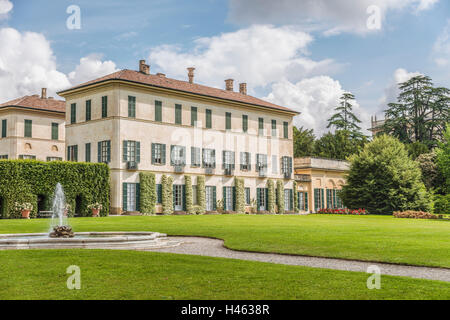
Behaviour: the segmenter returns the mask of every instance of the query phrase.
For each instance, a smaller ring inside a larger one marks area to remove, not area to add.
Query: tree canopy
[[[355,96],[351,93],[344,93],[340,99],[340,105],[335,108],[336,113],[328,120],[328,124],[327,128],[334,127],[338,131],[342,130],[347,131],[354,137],[361,137],[361,128],[358,124],[362,123],[356,116],[353,112],[353,106],[351,102],[355,100]]]

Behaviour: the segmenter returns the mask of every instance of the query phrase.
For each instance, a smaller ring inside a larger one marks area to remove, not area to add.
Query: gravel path
[[[274,263],[278,264],[304,266],[348,271],[367,272],[367,268],[374,265],[378,266],[384,275],[401,276],[424,279],[445,281],[450,283],[450,269],[446,269],[429,267],[421,267],[397,265],[384,263],[365,262],[327,258],[322,258],[263,253],[252,253],[236,251],[225,248],[222,240],[194,237],[171,237],[168,239],[182,242],[182,244],[176,247],[150,250],[153,251],[180,254],[227,258],[245,260]]]

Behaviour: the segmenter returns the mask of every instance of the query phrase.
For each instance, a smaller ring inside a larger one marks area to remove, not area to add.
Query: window
[[[186,162],[186,158],[185,156],[186,152],[186,148],[182,146],[173,145],[172,147],[171,145],[171,165],[174,166],[185,166]]]
[[[76,103],[75,103],[71,104],[70,123],[72,124],[76,123]]]
[[[4,119],[2,121],[2,130],[1,137],[3,138],[7,137],[7,121],[8,120]]]
[[[248,130],[248,117],[247,115],[243,115],[242,118],[242,126],[243,132],[247,132]]]
[[[61,161],[64,160],[60,157],[47,157],[47,162],[57,161]]]
[[[247,152],[241,152],[241,171],[250,171],[251,169],[251,154]]]
[[[263,118],[259,118],[258,121],[259,124],[258,129],[258,134],[260,135],[264,135],[264,120]]]
[[[226,168],[235,169],[235,153],[231,151],[223,151],[223,169],[228,169]]]
[[[100,141],[102,142],[98,142],[98,162],[101,163],[109,163],[111,160],[111,142],[109,141]]]
[[[206,168],[215,168],[216,166],[215,154],[215,150],[213,149],[203,149],[203,167]]]
[[[72,145],[74,146],[68,146],[67,149],[67,161],[71,161],[76,162],[78,161],[78,146],[76,145]]]
[[[293,208],[292,202],[293,198],[292,200],[292,190],[290,189],[285,189],[284,192],[284,199],[285,211],[292,211],[292,206]]]
[[[298,202],[299,210],[302,211],[306,211],[305,208],[305,193],[303,192],[298,192]]]
[[[259,172],[266,172],[267,166],[267,155],[259,154],[257,154],[256,161],[256,171]]]
[[[8,155],[0,155],[0,160],[7,160],[8,159]]]
[[[277,135],[277,124],[276,120],[272,120],[272,137],[276,137]]]
[[[140,210],[140,184],[138,183],[123,183],[123,211],[128,212],[135,212]]]
[[[31,138],[32,136],[32,120],[25,120],[24,137],[26,137]]]
[[[140,142],[136,141],[125,141],[127,140],[123,141],[123,161],[126,162],[135,162],[139,163],[140,161]]]
[[[86,143],[85,146],[85,162],[91,162],[91,143]]]
[[[234,188],[232,187],[223,187],[223,202],[224,210],[227,211],[234,211]]]
[[[291,157],[283,156],[281,160],[281,168],[282,174],[291,174],[292,172],[292,159]]]
[[[173,193],[174,207],[174,211],[180,211],[185,210],[185,185],[173,185]]]
[[[104,118],[108,117],[108,98],[107,96],[103,96],[102,99],[102,118]]]
[[[197,107],[191,107],[191,126],[194,126],[195,128],[197,121]]]
[[[182,123],[182,105],[178,104],[176,104],[175,107],[175,124],[181,125]]]
[[[201,165],[201,148],[191,147],[191,166],[194,167],[200,167]]]
[[[245,188],[245,203],[247,206],[251,205],[250,190],[250,188]]]
[[[274,155],[272,157],[272,174],[277,174],[278,172],[278,162],[277,157],[278,156]]]
[[[155,121],[160,122],[162,122],[162,102],[160,101],[155,101]]]
[[[166,145],[164,144],[160,144],[152,143],[152,164],[157,165],[165,165],[166,161]]]
[[[137,117],[136,116],[136,97],[132,96],[128,96],[128,117],[133,118]]]
[[[216,210],[217,209],[216,204],[217,203],[216,198],[216,187],[214,186],[206,186],[205,190],[206,210],[207,212],[211,212]]]
[[[212,110],[208,109],[206,109],[206,127],[207,129],[211,129],[212,127]]]
[[[266,188],[257,188],[257,210],[260,212],[266,211],[267,209],[267,205],[268,189]]]
[[[36,160],[36,156],[32,155],[19,155],[19,159],[24,160]]]
[[[158,204],[162,204],[162,184],[158,184],[156,185],[157,201],[156,199],[157,203]]]
[[[91,119],[91,100],[87,100],[86,103],[86,108],[85,113],[86,121],[90,121]]]
[[[59,138],[59,127],[58,123],[52,123],[52,129],[51,133],[52,137],[52,140],[58,140]]]
[[[198,205],[197,189],[197,186],[195,185],[193,185],[192,188],[193,201],[193,205]]]
[[[288,122],[284,122],[283,124],[284,138],[287,139],[289,138],[289,129],[288,131],[289,126]]]
[[[226,130],[231,130],[231,113],[228,113],[227,111],[226,116]]]
[[[314,189],[314,202],[315,212],[320,211],[318,210],[323,209],[325,208],[324,203],[324,189]]]

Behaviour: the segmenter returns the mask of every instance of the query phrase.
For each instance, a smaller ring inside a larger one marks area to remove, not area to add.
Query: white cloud
[[[250,88],[259,86],[263,87],[285,78],[291,81],[297,81],[306,77],[337,71],[341,66],[330,59],[319,61],[314,61],[308,58],[307,46],[314,40],[309,34],[292,27],[276,27],[269,25],[255,25],[248,28],[207,38],[201,38],[194,41],[194,49],[184,53],[180,47],[166,45],[153,48],[150,53],[150,60],[152,68],[156,65],[163,72],[173,77],[185,79],[187,75],[186,68],[190,66],[196,67],[196,81],[222,88],[224,87],[224,79],[233,78],[238,81],[248,82]]]
[[[50,95],[53,95],[56,91],[69,86],[70,84],[65,74],[57,71],[56,64],[56,59],[52,51],[49,43],[42,34],[31,32],[22,33],[12,28],[1,28],[0,33],[0,101],[5,101],[25,95],[39,93],[42,87],[48,87]]]
[[[375,5],[381,10],[382,23],[389,11],[411,9],[415,13],[429,9],[440,0],[325,0],[310,0],[306,1],[290,0],[280,0],[276,1],[268,0],[230,0],[230,8],[229,17],[231,21],[241,24],[246,23],[300,24],[319,29],[325,30],[325,35],[332,35],[344,32],[360,33],[364,34],[376,30],[367,28],[367,21],[370,15],[366,12],[369,7]]]
[[[0,0],[0,20],[3,18],[7,17],[7,14],[13,9],[13,5],[11,1],[7,0]]]
[[[296,83],[292,83],[286,80],[272,84],[272,92],[264,99],[293,109],[302,113],[294,119],[294,125],[314,129],[315,134],[319,136],[331,130],[326,128],[328,124],[328,120],[335,112],[335,108],[339,103],[339,99],[345,91],[343,89],[339,81],[333,79],[327,76],[319,76],[302,80]],[[356,115],[363,121],[362,128],[365,129],[369,127],[369,115],[355,102],[353,108]],[[368,132],[362,131],[366,134]]]
[[[117,71],[116,64],[112,61],[101,61],[101,55],[92,54],[92,55],[87,56],[80,59],[80,63],[76,66],[75,70],[69,73],[69,79],[72,85],[76,85],[85,82],[104,76]]]
[[[436,64],[440,67],[446,66],[450,64],[450,18],[447,22],[447,24],[438,37],[433,47],[432,55]]]

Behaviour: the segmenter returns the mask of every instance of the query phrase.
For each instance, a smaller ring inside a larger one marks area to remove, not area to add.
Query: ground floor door
[[[216,210],[215,199],[215,188],[217,187],[207,186],[206,189],[206,210],[207,212],[211,212]]]
[[[174,185],[174,191],[173,189],[174,195],[173,194],[174,200],[174,211],[183,211],[183,206],[184,208],[183,201],[183,185]]]
[[[137,211],[136,210],[136,184],[128,184],[127,191],[127,210],[131,212]]]

